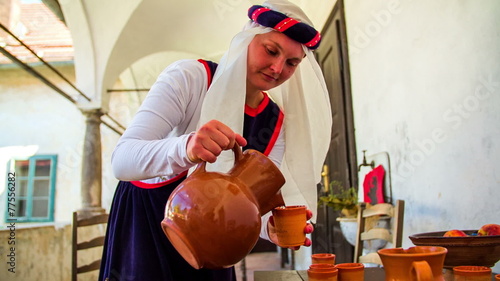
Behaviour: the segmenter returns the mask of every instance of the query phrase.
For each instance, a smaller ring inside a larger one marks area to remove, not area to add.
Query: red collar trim
[[[280,110],[280,111],[276,125],[272,136],[267,147],[266,148],[263,154],[267,156],[269,156],[269,155],[277,140],[281,131],[281,129],[283,125],[284,118],[284,114],[283,111]]]
[[[269,103],[269,99],[270,100],[267,94],[263,92],[264,98],[258,106],[257,108],[253,108],[245,104],[245,114],[249,115],[253,117],[257,116],[260,113],[264,110]]]

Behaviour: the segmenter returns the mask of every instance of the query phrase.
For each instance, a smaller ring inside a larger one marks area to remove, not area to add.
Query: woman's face
[[[248,47],[247,68],[247,93],[254,92],[266,91],[280,85],[292,76],[299,64],[305,55],[301,44],[281,33],[276,31],[273,31],[256,35]]]

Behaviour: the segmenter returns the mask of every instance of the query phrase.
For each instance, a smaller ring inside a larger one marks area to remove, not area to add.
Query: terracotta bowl
[[[488,236],[445,237],[443,238],[444,230],[439,232],[432,232],[410,235],[409,237],[413,244],[419,246],[441,246],[448,249],[444,263],[444,268],[451,268],[455,266],[465,265],[469,265],[493,267],[500,259],[500,235]],[[466,234],[470,235],[477,232],[477,230],[463,230]]]

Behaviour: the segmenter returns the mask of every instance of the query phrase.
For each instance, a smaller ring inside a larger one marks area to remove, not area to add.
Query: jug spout
[[[248,149],[241,156],[241,158],[229,173],[244,182],[249,189],[249,192],[255,197],[261,215],[264,215],[276,207],[285,205],[283,198],[280,191],[285,182],[285,179],[278,167],[267,157],[255,150]]]

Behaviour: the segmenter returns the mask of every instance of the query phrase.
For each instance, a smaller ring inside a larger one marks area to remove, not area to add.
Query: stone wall
[[[36,280],[66,281],[71,280],[71,247],[72,241],[71,224],[67,223],[63,224],[57,224],[19,228],[19,224],[15,225],[16,228],[7,226],[6,230],[0,230],[0,274],[0,280],[19,281]],[[105,225],[84,227],[78,231],[78,242],[87,241],[96,236],[105,234]],[[81,266],[101,257],[102,253],[102,246],[97,248],[81,251],[78,256],[78,265]],[[78,278],[79,281],[97,281],[98,271],[81,274]],[[7,280],[2,278],[7,276]]]
[[[0,269],[1,275],[12,281],[39,280],[65,281],[70,280],[71,252],[71,225],[50,225],[37,227],[23,228],[13,228],[0,231],[0,252],[1,256],[0,261]],[[9,245],[7,241],[16,242]]]

